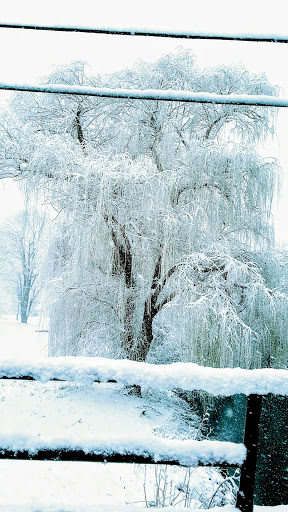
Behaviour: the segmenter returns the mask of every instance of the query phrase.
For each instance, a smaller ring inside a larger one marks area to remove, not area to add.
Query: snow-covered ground
[[[48,335],[45,331],[46,328],[40,320],[36,317],[29,317],[29,324],[22,324],[18,322],[11,316],[5,315],[0,316],[0,358],[14,357],[18,359],[33,359],[45,356],[47,356],[48,350]]]
[[[79,462],[61,462],[0,460],[0,512],[125,512],[138,512],[147,506],[152,507],[158,504],[173,505],[166,508],[167,512],[183,506],[195,509],[215,507],[213,512],[236,512],[232,505],[218,509],[225,490],[226,503],[233,502],[232,490],[223,483],[223,478],[216,470],[207,468],[185,468],[121,464],[110,464]],[[127,439],[149,439],[153,434],[165,438],[169,437],[198,438],[197,419],[191,415],[187,405],[168,392],[147,389],[142,398],[128,395],[121,384],[92,384],[64,382],[52,382],[42,383],[30,381],[0,380],[0,446],[8,434],[19,441],[50,436],[57,438],[82,437],[98,434],[112,439],[116,436],[123,436]],[[8,317],[0,317],[0,359],[12,358],[33,361],[47,356],[47,334],[34,318],[29,325],[22,325]],[[274,507],[273,512],[288,512],[288,506]],[[268,506],[266,512],[272,512]]]
[[[166,468],[125,465],[76,462],[56,462],[0,460],[0,511],[14,512],[87,511],[105,510],[104,505],[111,507],[117,505],[119,511],[126,504],[132,505],[131,512],[137,507],[160,500],[159,491],[163,493],[162,500],[166,497],[165,504],[188,504],[195,507],[203,506],[203,495],[209,500],[222,478],[214,469],[202,468],[188,470],[174,467]],[[41,383],[26,381],[1,380],[0,385],[0,440],[9,434],[16,435],[20,438],[45,436],[87,436],[98,432],[108,437],[119,436],[145,438],[157,433],[164,437],[168,435],[175,437],[178,428],[187,428],[183,435],[192,438],[198,435],[192,418],[190,423],[181,419],[183,413],[187,413],[182,403],[166,393],[148,391],[143,398],[124,395],[123,386],[114,384],[96,384],[90,385],[62,382]],[[47,356],[47,335],[34,319],[29,325],[22,325],[5,316],[0,321],[0,354],[2,358],[34,359]],[[177,485],[188,478],[191,491],[189,499],[177,489]]]

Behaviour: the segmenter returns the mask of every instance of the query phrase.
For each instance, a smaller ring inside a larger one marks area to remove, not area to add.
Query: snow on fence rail
[[[0,90],[10,90],[26,92],[35,92],[55,94],[60,94],[79,95],[100,97],[126,99],[156,100],[161,101],[173,101],[214,104],[245,105],[249,105],[271,107],[288,107],[288,98],[279,98],[274,96],[264,95],[231,94],[225,95],[210,93],[175,90],[141,89],[103,88],[80,86],[73,86],[57,84],[41,85],[0,83]]]
[[[143,362],[138,362],[127,360],[115,360],[103,358],[77,357],[51,357],[30,361],[22,361],[10,359],[0,361],[0,378],[38,380],[44,382],[51,380],[76,381],[87,384],[95,382],[115,382],[125,385],[138,385],[142,387],[152,387],[157,389],[168,390],[179,388],[189,391],[202,390],[217,396],[231,396],[235,394],[242,393],[248,396],[252,394],[264,395],[271,393],[288,396],[288,371],[279,369],[257,369],[249,370],[238,368],[217,368],[205,367],[192,363],[177,363],[156,365]]]
[[[223,32],[211,32],[207,33],[203,32],[177,31],[158,30],[146,28],[139,29],[130,27],[115,28],[113,27],[97,27],[66,25],[42,25],[34,24],[0,23],[0,28],[21,29],[63,32],[81,33],[104,34],[115,35],[138,36],[163,37],[173,38],[192,39],[221,40],[236,41],[259,42],[284,43],[288,43],[288,36],[283,34],[263,34],[237,33],[231,34]]]
[[[71,451],[73,460],[109,462],[125,462],[160,463],[186,466],[242,466],[246,456],[246,449],[244,445],[230,442],[163,439],[147,433],[145,437],[134,435],[133,439],[123,436],[104,436],[100,434],[87,436],[72,435],[59,437],[55,436],[48,437],[6,432],[6,434],[1,433],[1,439],[0,458],[8,458],[10,452],[12,459],[15,455],[19,458],[54,460],[58,458],[62,460],[71,460]]]

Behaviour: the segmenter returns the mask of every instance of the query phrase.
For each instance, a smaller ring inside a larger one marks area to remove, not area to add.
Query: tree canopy
[[[278,188],[279,169],[275,160],[262,158],[257,151],[257,143],[273,130],[273,110],[262,107],[194,104],[140,100],[126,100],[22,93],[14,96],[9,116],[3,115],[1,121],[1,170],[3,174],[24,179],[27,189],[42,190],[46,200],[57,213],[53,226],[48,254],[53,302],[51,306],[50,353],[54,355],[105,355],[157,361],[186,360],[214,366],[284,366],[287,352],[287,295],[281,291],[279,266],[274,253],[274,238],[271,205]],[[180,50],[153,63],[138,62],[133,68],[113,75],[93,77],[87,75],[85,65],[78,62],[54,70],[43,82],[130,88],[177,89],[220,93],[275,94],[265,76],[252,75],[244,68],[222,68],[200,71],[191,52]]]

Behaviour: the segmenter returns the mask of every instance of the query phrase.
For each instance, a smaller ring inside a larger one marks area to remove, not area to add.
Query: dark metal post
[[[253,505],[255,482],[258,442],[259,437],[262,402],[262,396],[260,395],[253,394],[248,397],[244,441],[247,451],[247,457],[242,467],[239,490],[238,492],[236,506],[238,508],[243,512],[253,512]]]

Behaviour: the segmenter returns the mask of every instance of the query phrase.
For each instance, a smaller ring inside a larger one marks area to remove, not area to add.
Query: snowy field
[[[184,468],[73,462],[15,461],[3,459],[0,463],[0,512],[123,512],[134,512],[155,504],[174,505],[169,510],[181,507],[199,509],[215,507],[215,511],[219,512],[216,506],[221,504],[222,494],[215,492],[224,479],[216,470],[205,468]],[[165,438],[180,436],[197,439],[198,433],[193,416],[187,419],[189,411],[181,402],[165,392],[147,390],[143,398],[128,396],[120,384],[80,384],[64,382],[54,382],[42,383],[25,381],[1,380],[1,407],[0,436],[3,440],[7,434],[20,438],[48,436],[54,437],[104,435],[110,438],[121,435],[127,439],[138,438],[143,439],[155,434]],[[29,325],[22,325],[8,317],[1,317],[0,322],[0,358],[34,359],[47,357],[47,334],[35,319]],[[228,504],[222,511],[231,512],[236,509]],[[288,507],[277,507],[277,512],[287,512]],[[231,504],[234,496],[230,492]]]
[[[47,356],[48,350],[48,337],[47,332],[38,332],[40,331],[44,331],[46,327],[41,324],[37,318],[32,317],[27,325],[19,323],[10,316],[4,315],[0,317],[0,355],[1,359],[9,357],[14,357],[18,359],[33,359],[45,356]]]
[[[1,408],[0,435],[15,434],[20,431],[22,436],[54,435],[59,437],[103,433],[108,436],[123,435],[129,438],[151,436],[152,431],[164,436],[173,433],[181,423],[182,405],[165,394],[147,392],[144,398],[125,396],[122,385],[108,384],[80,385],[69,383],[58,383],[54,382],[42,383],[11,380],[13,381],[0,381],[1,391]],[[20,512],[73,511],[90,512],[98,510],[110,511],[112,505],[117,505],[117,510],[121,510],[123,505],[129,505],[128,512],[157,500],[157,480],[160,488],[164,480],[180,482],[187,477],[187,470],[176,468],[161,469],[151,466],[145,470],[144,466],[75,462],[13,461],[3,459],[0,463],[0,510]],[[36,332],[43,329],[34,321],[27,325],[22,325],[8,318],[0,319],[0,353],[2,358],[13,357],[20,359],[35,359],[47,355],[47,333]],[[222,479],[216,471],[205,468],[190,469],[190,487],[195,489],[189,500],[189,505],[199,507],[203,505],[203,496],[211,496]],[[183,501],[183,493],[177,492],[170,482],[170,492],[165,491],[167,500],[166,504]],[[194,438],[197,433],[194,427],[188,423],[186,435]],[[213,478],[207,476],[209,471],[213,473]]]

